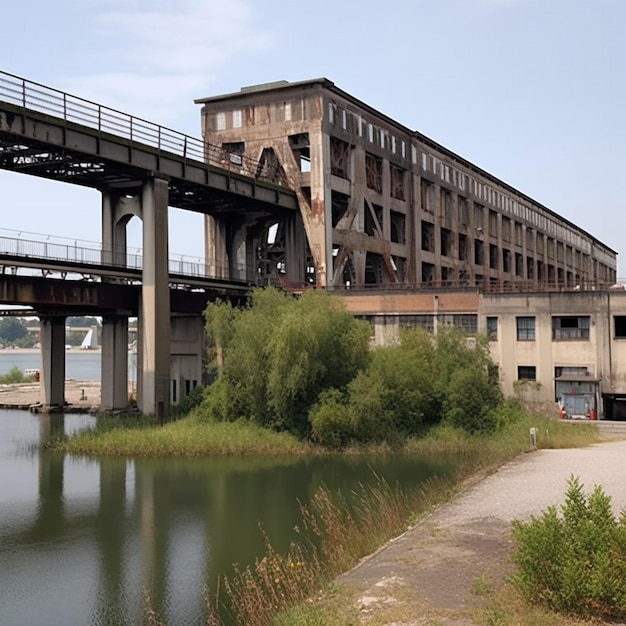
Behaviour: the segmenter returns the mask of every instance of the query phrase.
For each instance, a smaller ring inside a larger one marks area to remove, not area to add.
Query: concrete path
[[[595,485],[600,485],[611,498],[616,515],[626,507],[626,440],[598,444],[587,448],[559,450],[541,450],[522,455],[473,485],[451,502],[387,545],[339,579],[339,583],[352,591],[360,608],[361,621],[400,626],[435,624],[462,626],[473,624],[470,611],[485,601],[475,590],[488,581],[497,588],[512,569],[509,559],[513,546],[510,533],[512,520],[524,520],[539,514],[549,506],[562,504],[570,475],[578,476],[586,493],[590,493]]]

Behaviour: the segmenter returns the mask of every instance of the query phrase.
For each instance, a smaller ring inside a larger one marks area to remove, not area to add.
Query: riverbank
[[[584,448],[538,450],[518,456],[491,474],[474,477],[457,497],[359,563],[354,569],[336,579],[336,596],[326,601],[329,605],[339,602],[362,624],[417,626],[427,624],[445,624],[449,626],[470,626],[476,624],[569,625],[586,623],[553,615],[547,616],[525,605],[515,606],[516,598],[506,586],[506,577],[512,570],[510,559],[514,546],[511,536],[512,520],[527,520],[539,514],[549,506],[563,504],[568,478],[572,475],[578,476],[587,494],[598,484],[612,499],[613,510],[617,517],[626,507],[626,497],[621,470],[626,449],[626,440],[605,442]],[[335,605],[332,610],[335,615],[342,610]]]
[[[100,382],[92,381],[81,381],[68,378],[65,383],[65,398],[67,405],[67,412],[76,411],[95,412],[99,409],[101,402],[101,387]],[[41,396],[40,383],[20,383],[0,385],[0,408],[13,409],[22,409],[27,410],[40,403]]]

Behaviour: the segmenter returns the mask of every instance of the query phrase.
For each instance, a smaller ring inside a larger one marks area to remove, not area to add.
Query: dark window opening
[[[350,197],[346,195],[332,190],[332,227],[335,228],[340,221],[345,215],[348,209]]]
[[[590,316],[554,316],[552,319],[552,336],[554,340],[564,340],[589,339],[590,333]]]
[[[440,235],[441,255],[447,257],[451,256],[452,252],[452,233],[449,229],[441,228],[440,231]]]
[[[434,225],[428,222],[422,221],[421,224],[421,248],[423,251],[434,252],[435,248]]]
[[[614,334],[615,338],[626,338],[626,316],[614,316],[614,322],[615,332]]]
[[[463,234],[459,233],[458,238],[458,259],[462,261],[466,261],[468,256],[467,245],[468,241],[467,240],[467,236]]]
[[[428,283],[430,282],[434,282],[435,278],[435,267],[433,264],[422,262],[422,282]]]
[[[484,265],[484,242],[478,239],[474,239],[474,263],[477,265]]]
[[[494,244],[490,244],[489,249],[489,265],[491,269],[498,269],[499,264],[498,261],[498,247]]]
[[[518,380],[527,380],[536,381],[536,366],[518,366]]]
[[[496,341],[498,336],[498,317],[487,317],[486,320],[487,334],[490,341]]]
[[[391,229],[390,236],[393,243],[406,244],[406,216],[402,213],[391,210],[390,213],[390,223]]]
[[[503,249],[502,253],[503,255],[503,271],[507,273],[511,273],[511,257],[512,259],[511,251],[507,249]]]

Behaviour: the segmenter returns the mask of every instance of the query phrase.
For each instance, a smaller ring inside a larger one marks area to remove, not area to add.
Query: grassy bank
[[[192,418],[186,418],[158,427],[153,419],[132,417],[120,418],[100,417],[95,427],[81,431],[69,437],[54,441],[48,446],[53,450],[77,455],[98,456],[125,456],[158,457],[236,455],[250,454],[259,455],[301,455],[314,453],[311,446],[286,433],[277,433],[243,421],[228,423],[200,423]]]

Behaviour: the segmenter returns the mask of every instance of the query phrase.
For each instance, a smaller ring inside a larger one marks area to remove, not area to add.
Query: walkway
[[[481,580],[500,587],[511,568],[508,558],[513,546],[510,534],[511,522],[515,519],[525,520],[539,514],[551,504],[559,505],[563,502],[568,478],[573,474],[579,477],[587,494],[598,484],[612,497],[613,509],[616,514],[626,508],[626,483],[623,472],[626,455],[626,440],[607,442],[580,449],[542,450],[522,455],[472,486],[454,500],[387,545],[338,580],[353,592],[361,611],[362,623],[368,623],[371,618],[376,625],[412,626],[423,625],[469,626],[473,624],[471,610],[484,605],[485,597],[474,593]]]

